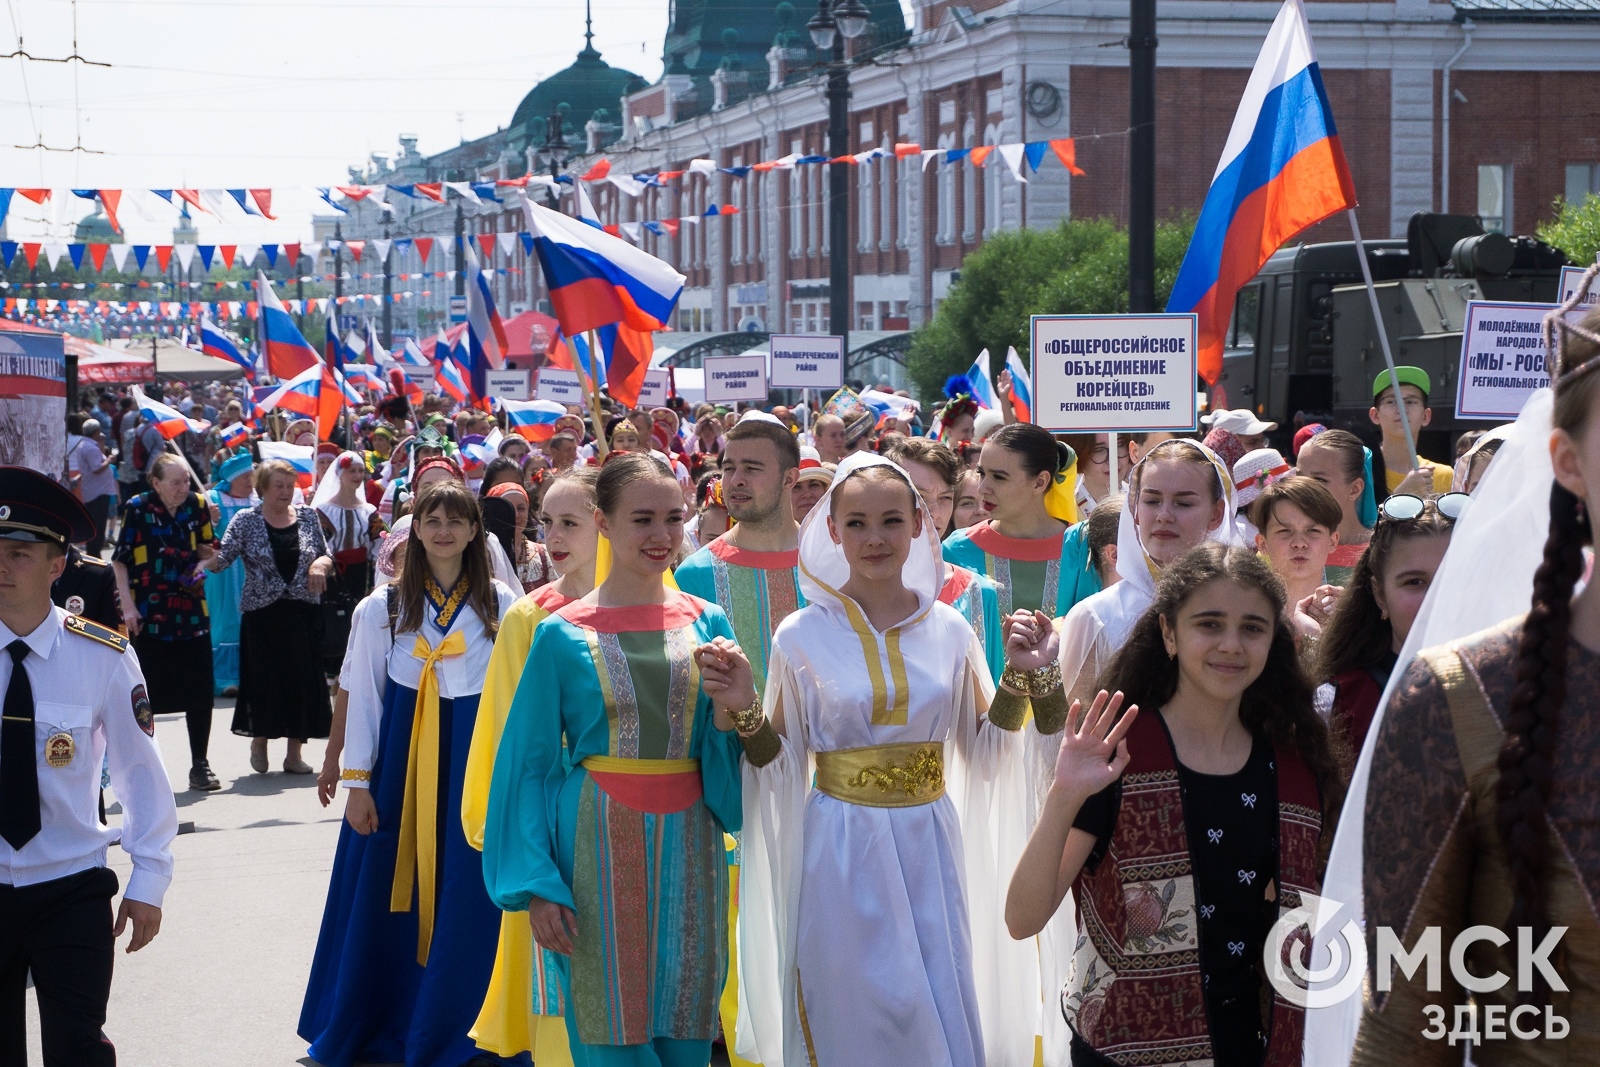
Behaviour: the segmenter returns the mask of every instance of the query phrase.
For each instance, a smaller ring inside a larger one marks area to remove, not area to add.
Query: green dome
[[[123,242],[122,236],[114,231],[109,220],[105,215],[102,208],[97,204],[94,212],[77,224],[74,241],[81,244],[110,244]]]
[[[582,151],[584,126],[599,109],[611,116],[620,114],[621,98],[648,86],[641,76],[606,64],[588,41],[573,64],[539,83],[519,102],[508,131],[512,146],[519,149],[532,145],[536,146],[545,141],[548,116],[565,104],[569,108],[563,120],[564,138],[577,151]]]

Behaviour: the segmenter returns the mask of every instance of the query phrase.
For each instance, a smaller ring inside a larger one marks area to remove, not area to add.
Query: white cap
[[[1279,425],[1275,422],[1260,421],[1250,409],[1222,409],[1210,415],[1202,416],[1200,421],[1214,429],[1218,429],[1230,432],[1238,436],[1255,436],[1275,430]]]

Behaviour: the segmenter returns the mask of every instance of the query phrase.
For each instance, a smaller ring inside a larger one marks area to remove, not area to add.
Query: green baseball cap
[[[1432,390],[1430,376],[1421,368],[1413,366],[1397,366],[1394,371],[1394,375],[1402,385],[1411,385],[1421,390],[1425,396],[1431,394]],[[1389,369],[1385,369],[1376,377],[1373,387],[1374,400],[1387,389],[1392,388],[1393,382]]]

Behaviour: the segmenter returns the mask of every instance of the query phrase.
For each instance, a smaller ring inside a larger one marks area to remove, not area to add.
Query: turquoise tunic
[[[991,674],[992,681],[997,685],[1005,666],[1005,651],[1003,645],[997,586],[993,581],[965,567],[951,564],[939,594],[940,601],[956,609],[968,621],[978,638]]]
[[[772,635],[784,618],[806,605],[799,588],[798,549],[785,552],[759,552],[739,548],[727,542],[725,534],[701,548],[678,566],[673,576],[681,590],[720,606],[729,617],[738,642],[750,658],[758,692],[764,692]]]
[[[1087,521],[1080,522],[1054,538],[1021,539],[1002,536],[987,521],[953,532],[943,543],[944,560],[968,568],[993,581],[997,588],[999,612],[1003,618],[1018,610],[1038,610],[1054,618],[1064,617],[1076,603],[1100,591],[1100,580],[1087,550]]]
[[[571,959],[556,957],[566,1000],[573,1057],[577,1064],[707,1063],[728,959],[727,894],[723,833],[741,828],[740,744],[734,731],[717,731],[692,653],[701,643],[735,636],[721,608],[677,591],[662,608],[599,608],[575,601],[540,623],[495,758],[482,860],[490,897],[503,911],[525,911],[534,896],[575,910],[578,930]],[[582,765],[591,756],[621,761],[600,769]],[[662,769],[660,761],[699,761]],[[653,767],[678,773],[638,774]]]
[[[207,573],[204,583],[208,615],[211,622],[211,635],[214,695],[221,695],[226,688],[237,687],[239,683],[239,636],[241,617],[240,605],[245,578],[244,561],[237,559],[220,572]],[[206,493],[207,502],[218,506],[219,518],[212,526],[219,543],[235,515],[254,506],[254,498],[238,498],[230,496],[219,489],[212,489]]]

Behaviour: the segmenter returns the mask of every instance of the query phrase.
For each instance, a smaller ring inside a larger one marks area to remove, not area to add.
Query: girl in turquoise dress
[[[556,955],[574,1063],[581,1067],[703,1067],[709,1062],[728,957],[728,883],[722,834],[741,828],[740,738],[732,730],[731,711],[747,716],[758,703],[750,668],[721,609],[667,585],[665,576],[682,543],[685,511],[681,489],[664,463],[645,453],[628,453],[606,463],[596,484],[597,524],[609,543],[610,571],[594,591],[539,623],[495,761],[484,836],[483,869],[491,897],[504,911],[527,911],[535,940]]]
[[[984,443],[980,461],[980,500],[985,518],[970,528],[953,531],[943,544],[944,559],[991,579],[997,587],[999,609],[1002,619],[1017,610],[1042,611],[1052,617],[1063,617],[1074,604],[1100,590],[1099,579],[1087,549],[1086,527],[1078,521],[1075,498],[1076,458],[1071,449],[1035,424],[1015,423],[1002,427]]]
[[[226,695],[227,689],[237,691],[240,671],[239,638],[241,615],[241,596],[245,579],[244,561],[237,559],[224,570],[205,575],[205,593],[211,626],[214,695]],[[253,488],[253,465],[250,453],[243,448],[223,460],[216,468],[215,487],[205,495],[212,509],[212,525],[219,542],[233,517],[259,503]]]

